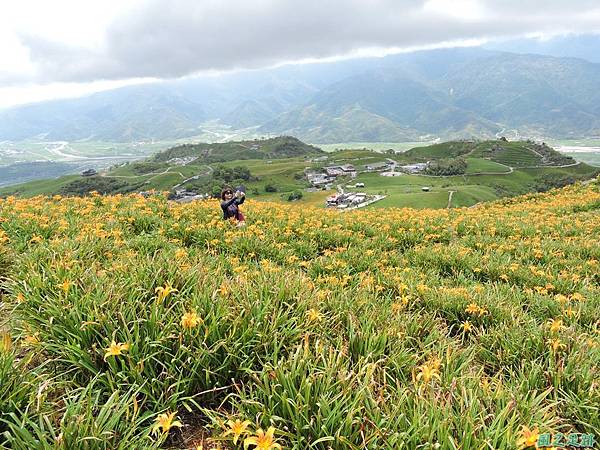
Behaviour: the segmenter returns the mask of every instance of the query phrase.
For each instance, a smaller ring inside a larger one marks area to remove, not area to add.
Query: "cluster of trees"
[[[238,166],[231,168],[223,166],[219,166],[212,172],[213,179],[221,181],[225,183],[231,183],[237,181],[253,181],[257,179],[256,177],[252,177],[250,171],[247,167],[243,166]]]
[[[187,189],[200,193],[208,193],[216,198],[220,197],[221,192],[225,184],[233,188],[246,182],[259,180],[258,178],[252,175],[248,167],[242,166],[231,167],[217,166],[212,172],[210,177],[202,178],[190,182],[183,186]]]
[[[284,158],[302,156],[310,154],[318,154],[323,153],[319,148],[306,144],[294,137],[288,136],[283,136],[275,139],[273,144],[266,155],[271,158]]]
[[[303,196],[303,194],[301,190],[295,190],[293,191],[287,195],[287,201],[291,201],[300,200]]]
[[[143,162],[139,163],[135,163],[129,164],[133,172],[138,175],[142,175],[150,173],[159,171],[160,170],[164,171],[167,168],[164,164],[156,162]]]
[[[444,176],[461,175],[465,173],[467,166],[466,161],[462,158],[454,158],[452,159],[441,159],[430,162],[427,167],[423,172],[428,175]]]
[[[69,195],[82,196],[86,195],[90,192],[95,191],[104,195],[121,193],[122,194],[134,192],[140,190],[143,185],[141,182],[135,183],[131,183],[115,178],[97,176],[93,176],[75,180],[61,187],[58,193],[62,195]]]
[[[250,181],[255,179],[251,174],[249,168],[242,166],[238,166],[231,168],[220,166],[214,169],[210,183],[211,185],[210,192],[213,197],[220,197],[222,189],[226,184],[234,188],[238,185],[242,184],[247,181]]]
[[[566,165],[575,163],[575,160],[571,157],[560,153],[543,143],[539,144],[534,144],[533,147],[534,151],[542,155],[543,160],[546,164],[550,163],[553,165]]]
[[[560,174],[549,173],[543,175],[537,179],[534,188],[538,192],[545,192],[555,188],[559,188],[576,183],[578,181],[582,181],[591,177],[588,175],[567,175],[567,176]],[[591,176],[598,176],[600,173],[598,170],[597,172]]]

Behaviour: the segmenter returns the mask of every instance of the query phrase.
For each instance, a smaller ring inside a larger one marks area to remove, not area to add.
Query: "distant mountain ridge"
[[[477,137],[490,138],[506,130],[516,130],[525,135],[561,137],[575,137],[600,135],[600,65],[575,59],[501,53],[469,61],[433,79],[427,79],[392,68],[386,68],[351,77],[322,90],[307,103],[263,125],[262,130],[274,132],[290,132],[317,143],[320,136],[330,143],[361,139],[362,127],[359,120],[346,121],[348,111],[359,108],[366,115],[374,114],[389,121],[377,136],[390,140],[399,134],[399,126],[408,141],[416,136],[433,135],[446,138]],[[314,130],[320,124],[326,125],[328,136]],[[348,130],[356,130],[345,140]]]
[[[133,140],[185,138],[200,134],[204,122],[217,120],[236,129],[251,128],[260,134],[292,134],[308,142],[325,143],[356,141],[409,141],[422,139],[492,138],[502,134],[531,137],[578,138],[600,135],[600,65],[579,59],[510,53],[470,48],[435,50],[377,58],[244,72],[221,77],[192,79],[122,88],[77,99],[63,100],[18,107],[0,111],[0,140],[46,139],[51,140],[70,140],[89,139],[124,142]]]

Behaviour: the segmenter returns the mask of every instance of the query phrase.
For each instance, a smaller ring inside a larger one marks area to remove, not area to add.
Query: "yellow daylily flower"
[[[58,285],[61,290],[66,294],[67,294],[72,284],[69,280],[66,280],[62,283]]]
[[[184,425],[178,420],[174,420],[176,412],[170,413],[163,413],[157,416],[154,426],[152,428],[152,432],[156,434],[160,431],[163,433],[168,433],[171,428],[176,427],[181,427]]]
[[[561,342],[560,339],[556,338],[554,339],[548,339],[547,342],[553,353],[555,353],[560,350],[566,348],[566,345]]]
[[[217,293],[223,297],[227,297],[229,295],[230,291],[230,290],[226,284],[224,283],[217,289]]]
[[[313,308],[310,309],[306,311],[306,315],[309,321],[312,322],[317,322],[322,321],[324,317],[322,313],[321,313],[317,310]]]
[[[517,442],[518,448],[526,448],[536,446],[539,436],[539,431],[537,426],[531,431],[527,426],[523,425],[521,432],[521,436]]]
[[[473,325],[468,321],[466,321],[461,324],[461,327],[464,333],[469,332],[473,330]]]
[[[104,358],[105,361],[109,356],[117,356],[121,355],[123,351],[125,351],[129,350],[129,344],[125,343],[118,343],[117,344],[115,340],[113,340],[108,348],[106,348],[106,352]]]
[[[438,359],[434,359],[436,360],[429,361],[419,366],[419,372],[416,376],[416,381],[422,380],[426,384],[435,379],[441,380],[439,369],[440,364]]]
[[[563,325],[563,321],[560,319],[550,319],[547,324],[549,329],[551,333],[556,333],[560,331],[561,330],[567,328]]]
[[[479,311],[479,307],[478,305],[474,303],[470,303],[465,310],[465,312],[474,314],[478,312]]]
[[[163,287],[158,287],[154,290],[157,295],[157,301],[160,302],[162,301],[171,294],[177,292],[178,292],[178,290],[174,288],[168,283]]]
[[[250,445],[254,445],[256,450],[261,450],[282,449],[281,445],[275,442],[274,436],[275,428],[271,426],[268,429],[266,433],[261,429],[257,429],[256,436],[249,437],[244,440],[244,449],[248,448]]]
[[[238,419],[234,420],[236,421],[230,420],[227,421],[227,424],[230,428],[223,433],[223,437],[227,436],[231,434],[233,435],[233,441],[234,445],[237,444],[238,439],[242,434],[246,434],[246,430],[251,422],[247,420],[242,422]]]
[[[182,317],[181,322],[182,327],[186,329],[196,328],[195,327],[202,323],[202,319],[199,317],[195,311],[185,313]]]

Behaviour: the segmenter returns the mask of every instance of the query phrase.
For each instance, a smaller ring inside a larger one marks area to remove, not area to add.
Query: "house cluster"
[[[388,161],[381,161],[383,162],[378,162],[365,165],[365,167],[366,171],[371,172],[382,172],[390,170],[392,170],[394,165],[392,162]]]
[[[313,187],[326,187],[330,185],[339,177],[345,177],[356,178],[357,172],[354,166],[350,164],[346,164],[344,165],[337,165],[324,167],[320,172],[310,170],[306,172],[306,177]]]
[[[381,172],[382,175],[387,176],[394,176],[401,175],[401,172],[412,174],[420,173],[427,167],[427,163],[416,163],[399,166],[392,160],[378,162],[365,165],[366,172]]]
[[[186,157],[180,157],[172,158],[167,161],[168,164],[181,166],[186,165],[198,159],[198,157],[194,156],[190,156]]]
[[[413,163],[415,164],[410,164],[401,166],[401,169],[406,172],[409,173],[413,174],[422,172],[427,167],[428,163]]]
[[[348,192],[346,193],[342,192],[329,196],[326,201],[326,207],[335,208],[339,210],[346,210],[360,208],[380,200],[386,197],[385,195],[373,195],[360,192]]]
[[[327,175],[335,177],[342,176],[349,176],[352,178],[356,177],[357,172],[354,166],[350,164],[346,164],[344,165],[335,165],[324,167],[324,170]]]
[[[210,196],[208,193],[204,194],[199,194],[193,191],[189,191],[185,189],[177,189],[174,193],[169,195],[169,200],[173,200],[180,203],[186,203],[197,200],[202,200],[210,198]]]
[[[329,196],[326,201],[326,207],[333,207],[339,209],[346,209],[351,207],[355,207],[359,205],[368,201],[369,197],[366,193],[340,193]]]

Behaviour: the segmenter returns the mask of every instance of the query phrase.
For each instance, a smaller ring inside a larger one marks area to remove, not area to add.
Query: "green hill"
[[[327,165],[352,164],[358,172],[356,179],[344,178],[336,180],[333,190],[339,185],[349,191],[357,183],[365,183],[359,190],[372,195],[386,195],[385,199],[373,204],[369,208],[401,207],[436,208],[467,206],[480,202],[558,187],[591,178],[598,173],[598,169],[582,163],[578,163],[547,146],[529,141],[456,141],[415,148],[402,153],[384,153],[368,150],[347,150],[325,153],[294,138],[282,137],[268,140],[232,142],[221,144],[194,144],[178,146],[139,162],[123,164],[99,175],[90,177],[72,176],[21,184],[0,190],[1,195],[16,194],[22,196],[45,194],[82,195],[94,191],[104,194],[120,194],[153,190],[174,192],[183,189],[198,193],[218,193],[224,184],[235,185],[244,184],[250,197],[257,200],[286,201],[292,191],[303,190],[304,196],[297,204],[324,206],[325,199],[332,191],[310,191],[305,174],[306,167],[317,171]],[[444,170],[432,170],[425,174],[405,174],[394,177],[386,177],[368,170],[366,166],[379,163],[387,160],[395,160],[397,165],[433,161]],[[429,186],[429,192],[422,192],[423,186]]]
[[[479,158],[512,167],[549,166],[547,167],[575,164],[575,160],[556,151],[544,143],[539,144],[532,141],[508,141],[504,139],[497,140],[475,141],[470,140],[445,142],[428,146],[418,147],[406,151],[402,155],[405,160],[425,161],[434,159],[444,159],[462,157]]]
[[[180,145],[156,154],[151,160],[157,162],[167,162],[175,158],[197,157],[202,163],[210,163],[250,159],[274,159],[307,156],[322,153],[319,148],[306,144],[294,137],[288,136],[267,139],[208,144],[204,143]]]

